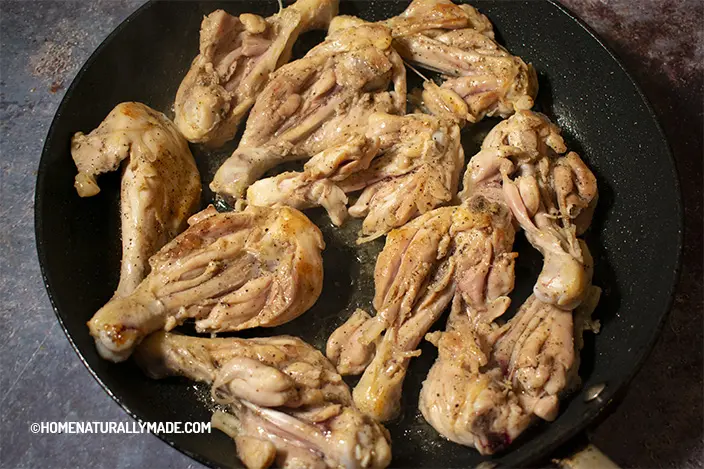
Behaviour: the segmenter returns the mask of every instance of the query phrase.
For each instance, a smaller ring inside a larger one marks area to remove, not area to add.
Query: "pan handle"
[[[598,449],[595,445],[589,443],[569,455],[561,459],[554,459],[552,462],[562,469],[619,469],[619,466],[614,463],[610,458]]]

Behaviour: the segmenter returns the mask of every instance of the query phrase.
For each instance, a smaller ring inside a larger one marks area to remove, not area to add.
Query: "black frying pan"
[[[682,231],[682,212],[675,168],[664,136],[646,99],[612,54],[587,27],[558,4],[542,1],[471,2],[491,19],[504,46],[534,65],[541,79],[537,109],[549,115],[564,131],[569,148],[579,152],[598,176],[601,199],[587,239],[596,261],[595,283],[605,290],[596,313],[603,326],[598,336],[588,335],[580,371],[585,389],[564,401],[557,421],[532,428],[494,459],[508,466],[526,465],[548,455],[595,420],[613,400],[617,400],[654,343],[670,305],[678,270]],[[221,6],[232,13],[251,12],[269,16],[277,10],[276,1],[227,2],[151,2],[142,7],[115,30],[93,54],[69,88],[50,128],[39,167],[36,197],[36,238],[44,279],[57,316],[79,356],[108,393],[132,416],[143,421],[208,421],[211,416],[201,390],[179,379],[153,381],[145,378],[132,362],[115,365],[99,358],[84,323],[111,297],[118,280],[120,253],[118,202],[119,174],[102,176],[100,195],[81,200],[73,189],[74,167],[68,147],[73,132],[93,130],[119,101],[141,101],[172,116],[171,106],[180,81],[197,52],[199,23],[204,15]],[[323,294],[314,308],[295,321],[275,329],[249,331],[245,335],[296,334],[319,347],[356,305],[367,307],[372,294],[371,271],[382,240],[358,250],[350,241],[360,225],[351,222],[344,231],[335,230],[319,210],[307,212],[323,230],[328,246],[324,253],[325,279]],[[404,387],[404,415],[387,426],[392,432],[395,467],[468,467],[484,460],[476,451],[443,440],[422,420],[416,405],[421,382],[436,355],[433,346],[422,344],[423,357],[414,360]],[[158,436],[200,462],[215,466],[237,466],[233,442],[222,433]],[[519,305],[533,286],[542,259],[520,236],[516,248],[519,254],[514,305]],[[375,20],[402,12],[408,1],[351,1],[342,1],[341,12]],[[205,186],[232,146],[210,153],[193,145]],[[463,137],[466,155],[474,155],[484,134],[498,121],[490,120],[468,130]],[[321,33],[310,33],[300,38],[294,52],[300,56],[323,37]],[[606,386],[597,399],[585,401],[585,390],[602,383]],[[204,205],[213,195],[205,191]]]

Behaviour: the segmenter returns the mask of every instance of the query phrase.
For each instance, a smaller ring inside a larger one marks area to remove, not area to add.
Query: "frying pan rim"
[[[568,429],[551,438],[545,437],[547,441],[542,444],[540,451],[526,450],[526,463],[535,462],[545,457],[588,427],[617,402],[651,353],[671,309],[680,276],[684,235],[683,230],[684,216],[678,170],[671,148],[656,114],[649,100],[617,55],[598,35],[594,30],[569,9],[555,0],[543,0],[565,15],[588,33],[599,46],[604,49],[625,75],[636,90],[658,131],[659,140],[663,142],[672,168],[676,194],[675,202],[677,213],[677,232],[676,247],[677,257],[671,283],[668,287],[669,295],[666,307],[662,311],[658,311],[659,321],[646,341],[639,356],[634,360],[617,388],[607,387],[603,397],[603,403],[590,409],[568,425]],[[38,166],[34,205],[35,240],[42,279],[54,312],[63,331],[79,359],[105,392],[131,417],[139,422],[145,422],[109,388],[87,362],[75,343],[58,308],[47,270],[47,254],[44,248],[43,223],[41,216],[43,212],[43,189],[48,172],[42,170],[48,158],[49,142],[53,142],[58,123],[81,78],[109,44],[133,21],[147,9],[152,7],[159,0],[148,0],[125,19],[107,36],[85,62],[72,81],[58,107],[48,131]],[[215,462],[177,444],[169,438],[168,434],[155,433],[157,437],[172,447],[191,458],[207,466],[216,466]]]

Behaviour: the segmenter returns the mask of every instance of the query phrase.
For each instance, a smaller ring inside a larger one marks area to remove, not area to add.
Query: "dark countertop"
[[[202,467],[150,434],[31,435],[29,424],[40,421],[130,421],[129,417],[98,386],[72,350],[53,313],[43,285],[36,256],[33,225],[33,199],[37,165],[48,127],[68,84],[88,56],[117,25],[141,4],[143,0],[57,1],[3,2],[0,6],[0,245],[3,259],[0,265],[1,318],[4,325],[0,334],[1,388],[3,417],[0,439],[0,467]],[[592,432],[592,440],[623,467],[702,468],[703,385],[702,380],[702,154],[702,78],[704,70],[704,4],[699,0],[562,0],[608,42],[650,98],[672,146],[680,174],[686,217],[684,264],[674,306],[655,349],[635,379],[621,405]]]

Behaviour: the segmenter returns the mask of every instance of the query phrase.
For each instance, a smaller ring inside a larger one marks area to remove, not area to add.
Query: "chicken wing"
[[[493,29],[489,20],[470,5],[456,5],[449,0],[414,0],[401,15],[382,22],[392,29],[395,48],[404,59],[421,67],[441,73],[442,84],[438,86],[431,82],[426,82],[422,94],[423,105],[428,112],[460,122],[476,122],[487,116],[507,117],[516,111],[532,108],[537,91],[537,77],[533,67],[507,51],[495,41]]]
[[[214,426],[228,434],[235,440],[238,456],[248,468],[265,468],[274,463],[282,468],[383,468],[389,464],[391,457],[389,435],[385,428],[354,408],[348,387],[323,354],[298,338],[286,336],[249,339],[226,338],[220,339],[197,338],[160,332],[146,339],[134,354],[142,369],[151,377],[156,379],[168,376],[181,376],[211,384],[214,401],[226,407],[227,412],[217,411],[212,420]]]
[[[99,352],[105,359],[121,361],[127,358],[142,339],[152,332],[162,329],[169,330],[193,317],[198,332],[234,331],[255,327],[273,327],[298,317],[315,303],[322,289],[323,268],[321,254],[324,244],[320,230],[297,210],[286,207],[277,209],[251,207],[240,213],[217,213],[212,207],[197,215],[192,226],[164,247],[150,259],[151,272],[129,296],[112,299],[92,317],[88,325]]]
[[[121,177],[121,210],[122,260],[119,284],[115,293],[115,298],[129,295],[149,272],[148,258],[183,229],[189,216],[196,210],[200,201],[201,186],[199,173],[187,143],[170,120],[160,113],[140,103],[126,102],[116,106],[99,126],[88,135],[78,132],[73,137],[71,143],[71,154],[78,170],[74,185],[80,197],[95,196],[100,190],[95,179],[97,175],[119,169],[123,160],[127,160]]]
[[[464,162],[464,154],[460,142],[460,131],[458,126],[424,114],[413,114],[399,116],[383,113],[374,113],[369,118],[365,137],[356,136],[340,146],[324,151],[307,162],[302,173],[289,172],[254,183],[247,191],[247,200],[249,204],[274,206],[287,205],[302,208],[320,205],[326,208],[335,224],[340,225],[347,214],[347,193],[363,190],[356,202],[348,211],[353,217],[364,217],[361,242],[376,238],[420,215],[452,200],[456,193],[461,169]]]
[[[406,75],[402,60],[391,46],[391,33],[382,25],[362,24],[358,26],[332,31],[324,42],[313,48],[301,59],[285,65],[274,73],[252,109],[240,144],[231,157],[218,169],[210,188],[221,195],[237,200],[244,196],[245,190],[268,170],[283,162],[305,159],[344,142],[354,135],[363,135],[370,115],[374,112],[405,114],[406,94]]]
[[[300,0],[267,19],[248,13],[235,17],[222,10],[215,11],[203,19],[200,34],[200,53],[194,60],[189,71],[179,87],[174,105],[176,126],[189,141],[218,146],[233,138],[239,123],[252,106],[257,96],[265,86],[271,73],[289,60],[293,45],[301,33],[314,29],[325,29],[332,18],[337,14],[338,0]]]
[[[464,187],[461,197],[465,197],[485,182],[500,175],[503,195],[514,216],[525,232],[527,238],[544,256],[544,266],[534,290],[536,297],[542,301],[567,309],[574,309],[582,299],[589,285],[585,255],[577,237],[589,226],[598,195],[596,178],[576,153],[570,152],[565,155],[566,147],[557,127],[541,114],[529,111],[521,111],[496,126],[486,137],[481,152],[472,159],[465,174]]]

